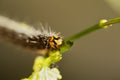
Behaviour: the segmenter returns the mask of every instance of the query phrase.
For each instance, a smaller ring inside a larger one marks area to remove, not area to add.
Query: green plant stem
[[[67,39],[66,40],[66,41],[70,41],[73,42],[78,39],[86,35],[99,29],[101,29],[101,26],[100,28],[98,24],[95,25],[90,27],[74,35]]]
[[[120,17],[116,18],[110,19],[105,23],[100,26],[106,26],[117,23],[120,23]]]
[[[107,28],[105,27],[116,23],[120,23],[120,17],[117,18],[115,18],[107,20],[102,20],[97,24],[90,27],[74,35],[66,39],[65,40],[64,44],[61,46],[60,51],[62,53],[68,50],[70,49],[68,48],[71,48],[73,42],[86,35],[97,30],[104,28]]]

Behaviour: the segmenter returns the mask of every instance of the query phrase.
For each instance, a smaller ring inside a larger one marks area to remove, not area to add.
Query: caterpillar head
[[[59,49],[63,42],[63,39],[60,37],[56,35],[49,38],[49,45],[50,45],[52,49]]]

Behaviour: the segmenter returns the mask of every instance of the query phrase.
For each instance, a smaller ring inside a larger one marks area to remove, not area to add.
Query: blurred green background
[[[116,17],[120,16],[119,10],[120,6],[117,6],[120,1],[118,2],[114,2],[119,0],[0,0],[0,14],[1,14],[22,22],[26,22],[32,25],[37,25],[41,22],[44,24],[48,23],[47,24],[52,27],[52,29],[56,31],[57,32],[61,32],[61,35],[65,38],[66,38],[90,26],[95,24],[101,19],[107,19]],[[86,36],[75,42],[73,47],[67,52],[63,54],[63,58],[61,62],[58,63],[60,69],[63,76],[63,80],[120,80],[120,24],[116,24],[109,28],[104,30],[99,30],[91,34]],[[32,70],[32,66],[35,58],[38,55],[33,52],[30,52],[23,49],[19,49],[19,48],[3,41],[1,41],[0,44],[0,80],[19,80],[22,78],[27,77],[31,74]]]

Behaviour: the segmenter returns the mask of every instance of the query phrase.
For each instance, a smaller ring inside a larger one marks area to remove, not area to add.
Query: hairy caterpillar
[[[15,44],[17,44],[29,49],[34,50],[43,55],[47,54],[49,51],[54,50],[59,50],[60,46],[62,45],[63,41],[62,37],[55,33],[50,30],[52,29],[44,29],[42,26],[41,30],[37,30],[34,28],[28,25],[21,23],[20,23],[16,21],[12,20],[9,18],[2,16],[0,16],[0,39],[4,39],[9,41]]]

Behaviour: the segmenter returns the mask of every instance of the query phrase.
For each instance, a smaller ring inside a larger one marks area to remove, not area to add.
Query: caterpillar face
[[[53,36],[49,38],[49,45],[50,45],[52,49],[59,49],[63,42],[62,38],[58,36]]]

